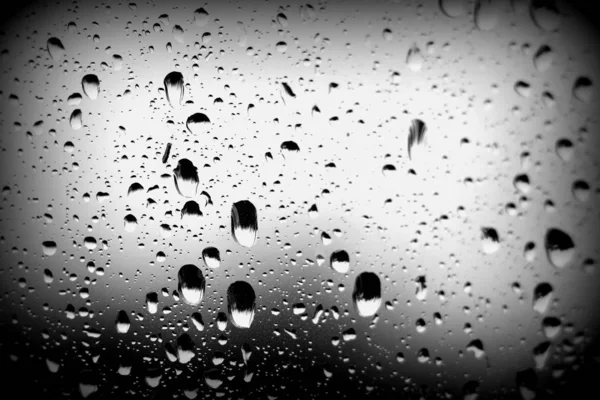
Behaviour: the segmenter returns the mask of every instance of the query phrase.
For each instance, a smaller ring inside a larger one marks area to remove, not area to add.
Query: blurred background
[[[334,1],[307,3],[263,2],[22,2],[3,5],[0,34],[0,360],[5,398],[138,398],[319,399],[324,398],[505,399],[594,398],[595,379],[600,378],[597,317],[600,301],[598,184],[600,179],[597,93],[600,50],[592,1],[500,0]]]

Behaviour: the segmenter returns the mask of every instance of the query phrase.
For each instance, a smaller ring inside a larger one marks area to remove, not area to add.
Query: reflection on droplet
[[[199,179],[197,169],[190,160],[183,158],[178,161],[177,167],[173,170],[175,187],[180,195],[188,198],[196,195],[199,183]]]
[[[414,119],[411,121],[411,125],[409,129],[408,142],[408,147],[407,145],[408,151],[409,159],[412,159],[412,154],[411,156],[412,149],[414,145],[419,145],[425,142],[425,135],[427,131],[426,124],[422,120],[418,119]]]
[[[163,82],[167,99],[171,107],[175,108],[180,106],[183,99],[184,93],[184,81],[183,76],[180,72],[174,71],[166,75]]]
[[[97,99],[99,92],[99,80],[97,76],[93,74],[87,74],[82,79],[82,89],[84,93],[88,98],[92,100]]]
[[[130,322],[128,314],[124,311],[122,310],[118,312],[118,313],[116,321],[116,328],[117,332],[123,334],[127,333],[130,327]]]
[[[481,235],[482,249],[485,254],[492,254],[498,251],[500,247],[500,241],[499,236],[497,232],[494,228],[488,227],[481,227]]]
[[[381,304],[381,283],[379,277],[374,272],[363,272],[358,275],[356,279],[352,296],[355,306],[359,315],[363,317],[369,317],[375,315]]]
[[[48,39],[47,44],[47,49],[51,57],[55,60],[59,60],[65,56],[66,52],[66,51],[62,43],[59,39],[55,37],[52,37]]]
[[[186,127],[191,133],[196,135],[204,133],[210,124],[210,120],[205,114],[201,113],[195,113],[187,118]]]
[[[42,248],[43,254],[47,256],[51,256],[55,254],[57,250],[57,246],[55,242],[53,241],[44,241],[42,244]]]
[[[227,291],[227,296],[228,312],[231,317],[233,325],[239,328],[249,328],[254,318],[255,310],[256,306],[255,302],[256,298],[255,293],[251,285],[244,281],[236,281],[230,285]]]
[[[253,246],[256,240],[258,226],[257,217],[257,211],[254,205],[249,200],[243,200],[233,204],[231,211],[231,232],[234,239],[237,243],[245,247],[249,247]]]
[[[572,261],[575,251],[575,245],[570,235],[559,229],[555,228],[552,228],[547,231],[545,238],[545,245],[548,258],[551,264],[557,268],[564,268]]]
[[[594,86],[590,78],[585,76],[577,78],[573,86],[572,92],[574,97],[584,103],[591,103],[593,91]]]
[[[179,269],[178,276],[178,290],[187,304],[194,306],[199,304],[203,298],[206,284],[205,279],[200,269],[194,265],[190,264],[186,264]]]
[[[417,72],[421,70],[423,65],[424,59],[419,48],[415,42],[408,51],[406,59],[406,63],[409,69],[414,72]]]
[[[350,260],[349,256],[347,252],[343,250],[338,250],[331,253],[330,262],[331,268],[337,272],[342,273],[348,273],[350,266]]]
[[[220,257],[220,253],[218,249],[214,247],[206,247],[202,252],[202,258],[207,267],[214,269],[215,268],[219,268],[221,260]]]
[[[546,313],[551,303],[553,295],[553,287],[548,283],[540,283],[535,287],[533,295],[533,310],[541,314]]]

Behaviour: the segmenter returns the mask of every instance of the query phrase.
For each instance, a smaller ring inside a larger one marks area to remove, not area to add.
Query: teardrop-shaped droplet
[[[249,200],[243,200],[233,204],[231,212],[231,230],[234,240],[239,244],[245,247],[250,247],[255,244],[258,226],[257,219],[257,211],[254,205]]]
[[[59,38],[53,37],[52,37],[47,40],[47,49],[50,55],[53,60],[59,60],[65,56],[66,52],[65,48]]]
[[[515,91],[519,96],[527,98],[531,96],[532,89],[530,84],[524,81],[519,81],[515,83],[514,87]]]
[[[565,138],[557,140],[556,145],[556,152],[558,156],[562,161],[567,162],[572,159],[574,153],[573,142],[568,139]]]
[[[350,266],[350,259],[348,253],[344,250],[338,250],[331,253],[330,262],[331,268],[337,272],[342,273],[348,273]]]
[[[423,65],[424,59],[419,48],[415,42],[408,51],[406,59],[406,63],[409,69],[414,72],[417,72],[421,70]]]
[[[531,186],[528,175],[526,174],[519,174],[514,178],[513,183],[514,187],[521,193],[526,195],[530,193],[531,191]]]
[[[210,125],[210,120],[205,114],[201,113],[195,113],[187,118],[186,124],[186,128],[193,134],[198,135],[203,133],[207,130]]]
[[[586,76],[581,77],[577,78],[573,86],[573,96],[580,101],[584,103],[590,103],[592,99],[593,91],[594,86],[590,78]]]
[[[204,294],[206,281],[201,271],[197,266],[190,264],[186,264],[179,269],[178,276],[178,290],[185,302],[190,305],[196,306],[202,301]]]
[[[164,83],[165,93],[168,101],[172,108],[176,108],[180,106],[184,96],[184,81],[183,76],[180,72],[174,71],[166,75],[164,79]]]
[[[545,245],[548,259],[552,265],[558,268],[564,268],[572,261],[575,251],[575,245],[570,235],[559,229],[555,228],[552,228],[547,231],[545,238]]]
[[[196,195],[199,183],[199,179],[197,169],[190,160],[183,158],[178,161],[177,167],[173,170],[174,174],[174,180],[175,186],[179,194],[184,197],[192,197]]]
[[[130,327],[130,320],[128,314],[124,311],[122,310],[118,312],[118,313],[116,321],[116,328],[117,332],[123,334],[127,333]]]
[[[79,130],[83,126],[82,119],[82,111],[79,109],[75,109],[72,113],[70,117],[69,122],[70,125],[73,130]]]
[[[573,196],[577,201],[582,202],[588,202],[590,195],[590,186],[586,181],[582,180],[576,180],[572,186],[572,192]]]
[[[253,322],[256,306],[255,302],[256,298],[255,293],[251,285],[244,281],[236,281],[230,285],[227,291],[228,312],[231,318],[233,325],[239,328],[249,328]]]
[[[195,10],[193,14],[194,20],[195,25],[199,27],[203,27],[207,25],[209,20],[209,14],[204,8],[200,8]]]
[[[151,292],[146,295],[146,305],[147,309],[150,314],[154,314],[157,312],[158,308],[158,294],[155,292]]]
[[[553,287],[548,283],[540,283],[535,287],[533,295],[533,310],[541,314],[546,313],[551,303],[553,295]]]
[[[549,358],[550,354],[551,342],[547,341],[539,344],[533,350],[533,356],[535,364],[535,368],[539,370],[544,369]]]
[[[408,147],[407,145],[408,151],[409,159],[412,159],[413,147],[416,145],[425,144],[425,135],[427,130],[427,126],[422,120],[418,119],[414,119],[411,121],[411,125],[409,129],[408,142]]]
[[[218,249],[214,247],[206,247],[202,252],[202,258],[207,267],[214,269],[220,267],[221,260],[220,257],[220,253]]]
[[[97,76],[93,74],[87,74],[82,79],[82,89],[84,93],[89,99],[93,100],[97,99],[99,92],[99,86],[100,82]]]
[[[544,72],[548,70],[552,65],[554,58],[554,53],[550,47],[546,45],[542,45],[535,54],[533,59],[535,68],[540,72]]]
[[[359,315],[363,317],[369,317],[375,315],[380,307],[381,303],[381,283],[379,277],[374,272],[363,272],[356,277],[352,298]]]
[[[194,343],[190,335],[185,332],[178,337],[177,342],[177,358],[180,363],[185,364],[189,362],[195,355],[194,350]]]

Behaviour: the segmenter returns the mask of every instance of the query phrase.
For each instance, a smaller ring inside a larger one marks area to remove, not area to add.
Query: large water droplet
[[[551,303],[553,295],[553,287],[548,283],[540,283],[535,287],[533,295],[533,310],[541,314],[546,313]]]
[[[234,239],[237,243],[245,247],[250,247],[255,244],[258,226],[257,217],[257,211],[254,205],[249,200],[243,200],[233,204],[231,211],[231,232]]]
[[[572,261],[575,251],[575,244],[569,235],[560,229],[552,228],[547,231],[545,238],[545,245],[548,258],[551,264],[557,268],[564,268]]]
[[[207,130],[210,125],[210,120],[205,114],[201,113],[195,113],[187,118],[186,124],[186,128],[193,134],[198,135],[203,133]]]
[[[369,317],[375,315],[381,304],[381,283],[379,277],[374,272],[363,272],[357,276],[352,297],[356,308],[359,315],[363,317]]]
[[[214,247],[206,247],[202,252],[202,258],[204,262],[208,268],[219,268],[221,261],[220,257],[220,253],[218,249]]]
[[[199,183],[199,179],[197,169],[190,160],[183,158],[178,161],[177,167],[173,170],[175,187],[180,195],[188,198],[196,195]]]
[[[350,260],[349,256],[347,252],[343,250],[333,251],[330,257],[330,262],[331,268],[337,272],[342,273],[348,273],[350,266]]]
[[[165,93],[168,101],[171,107],[175,108],[180,106],[183,99],[184,93],[184,81],[183,76],[180,72],[174,71],[166,75],[164,79],[164,83]]]
[[[87,74],[82,79],[82,89],[84,93],[88,98],[92,100],[97,99],[99,92],[99,86],[100,82],[97,76],[93,74]]]
[[[439,0],[439,4],[441,9],[443,13],[449,17],[456,18],[465,15],[467,12],[467,0]]]
[[[118,312],[116,320],[116,328],[117,332],[123,334],[127,333],[130,327],[130,320],[128,314],[124,311],[122,310]]]
[[[179,269],[178,276],[178,290],[187,304],[194,306],[199,304],[203,298],[206,284],[205,279],[200,269],[194,265],[190,264],[186,264]]]
[[[407,145],[408,151],[409,159],[412,159],[413,146],[416,145],[425,144],[425,136],[427,129],[426,124],[422,120],[418,119],[414,119],[411,121],[411,125],[409,129],[408,142],[408,147]]]
[[[256,298],[255,293],[251,285],[244,281],[236,281],[229,286],[227,293],[228,312],[231,317],[233,325],[239,328],[249,328],[254,318],[255,310],[256,306],[255,302]]]
[[[60,60],[62,58],[66,55],[66,51],[62,43],[59,39],[55,37],[52,37],[48,39],[47,44],[47,49],[52,59],[56,60]]]

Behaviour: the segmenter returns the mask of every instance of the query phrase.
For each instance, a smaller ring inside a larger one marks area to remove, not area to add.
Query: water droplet
[[[414,72],[417,72],[421,70],[423,65],[424,59],[419,48],[415,42],[408,51],[406,59],[406,63],[409,69]]]
[[[569,235],[563,231],[556,228],[552,228],[547,231],[545,238],[545,245],[548,258],[551,264],[557,268],[564,268],[571,262],[575,252],[575,244]]]
[[[84,93],[89,99],[93,100],[97,99],[99,92],[99,86],[100,82],[97,76],[93,74],[87,74],[82,79],[82,89]]]
[[[199,27],[203,27],[207,25],[209,21],[209,14],[204,8],[200,8],[195,10],[193,16],[195,25]]]
[[[374,272],[363,272],[356,277],[352,298],[359,316],[368,317],[375,315],[381,304],[381,283],[379,277]]]
[[[553,295],[553,288],[550,284],[546,283],[540,283],[535,287],[533,295],[533,310],[538,313],[542,314],[546,313],[551,303]]]
[[[146,305],[147,309],[150,314],[154,314],[157,312],[158,308],[158,294],[155,292],[151,292],[146,295]]]
[[[490,31],[496,28],[499,19],[500,11],[497,1],[489,0],[475,0],[474,16],[475,24],[477,28],[483,31]]]
[[[409,129],[408,142],[408,151],[409,159],[413,159],[411,154],[413,146],[416,145],[425,144],[425,136],[427,129],[426,124],[422,120],[418,119],[414,119],[411,121],[411,125]]]
[[[122,310],[118,312],[116,320],[116,328],[117,332],[123,334],[127,333],[129,329],[131,324],[127,312],[126,312]]]
[[[66,55],[66,51],[62,43],[59,39],[55,37],[52,37],[47,40],[47,49],[50,55],[53,60],[59,60],[62,58]]]
[[[497,232],[494,228],[488,227],[481,227],[481,233],[482,249],[485,254],[492,254],[498,251],[500,247],[500,239]]]
[[[203,299],[205,288],[205,279],[200,269],[194,265],[190,264],[186,264],[179,269],[178,276],[178,292],[182,295],[184,302],[193,306],[198,305]]]
[[[522,97],[523,97],[527,98],[531,96],[531,87],[529,83],[522,81],[517,81],[514,87],[516,93]]]
[[[559,11],[556,5],[556,0],[532,0],[530,10],[532,18],[536,25],[541,29],[547,32],[555,31],[560,25],[561,19]]]
[[[197,135],[204,133],[210,125],[210,120],[205,114],[201,113],[195,113],[187,118],[186,127],[192,134]]]
[[[198,203],[192,200],[188,200],[184,205],[181,210],[181,219],[183,220],[184,218],[189,219],[191,219],[203,216]]]
[[[57,250],[57,244],[53,241],[44,241],[42,244],[42,248],[43,254],[47,256],[51,256],[55,254]]]
[[[199,179],[197,169],[190,160],[183,158],[178,161],[177,167],[173,170],[174,174],[174,180],[175,186],[179,194],[184,197],[192,197],[196,195],[199,183]]]
[[[591,79],[585,76],[577,78],[574,84],[573,89],[573,96],[584,103],[591,103],[593,95],[593,91],[594,87]]]
[[[186,364],[195,356],[194,349],[194,344],[192,339],[189,334],[183,333],[178,337],[177,342],[177,357],[178,361],[182,364]]]
[[[565,138],[557,140],[556,145],[556,152],[558,156],[562,161],[567,162],[571,160],[573,156],[574,152],[573,144],[571,140]]]
[[[73,130],[79,130],[83,126],[82,119],[82,111],[79,109],[75,109],[72,113],[69,120],[70,125]]]
[[[331,253],[330,262],[331,268],[337,272],[342,273],[348,273],[350,266],[350,260],[349,256],[347,252],[343,250],[338,250]]]
[[[239,328],[249,328],[253,321],[256,307],[255,301],[256,299],[255,293],[251,285],[244,281],[236,281],[230,285],[227,291],[228,312],[231,317],[233,325]]]
[[[552,65],[554,58],[554,53],[550,47],[546,45],[542,45],[535,54],[533,59],[535,68],[540,72],[544,72],[548,70]]]
[[[166,75],[164,79],[164,83],[165,93],[168,101],[171,107],[175,108],[180,106],[184,96],[184,81],[183,76],[180,72],[174,71]]]
[[[218,249],[214,247],[206,247],[202,252],[202,258],[204,262],[207,267],[212,269],[219,268],[221,261],[220,257],[220,253]]]
[[[257,219],[257,211],[254,205],[249,200],[243,200],[233,204],[231,212],[231,232],[234,239],[238,244],[248,248],[254,245],[256,239],[258,226]]]

